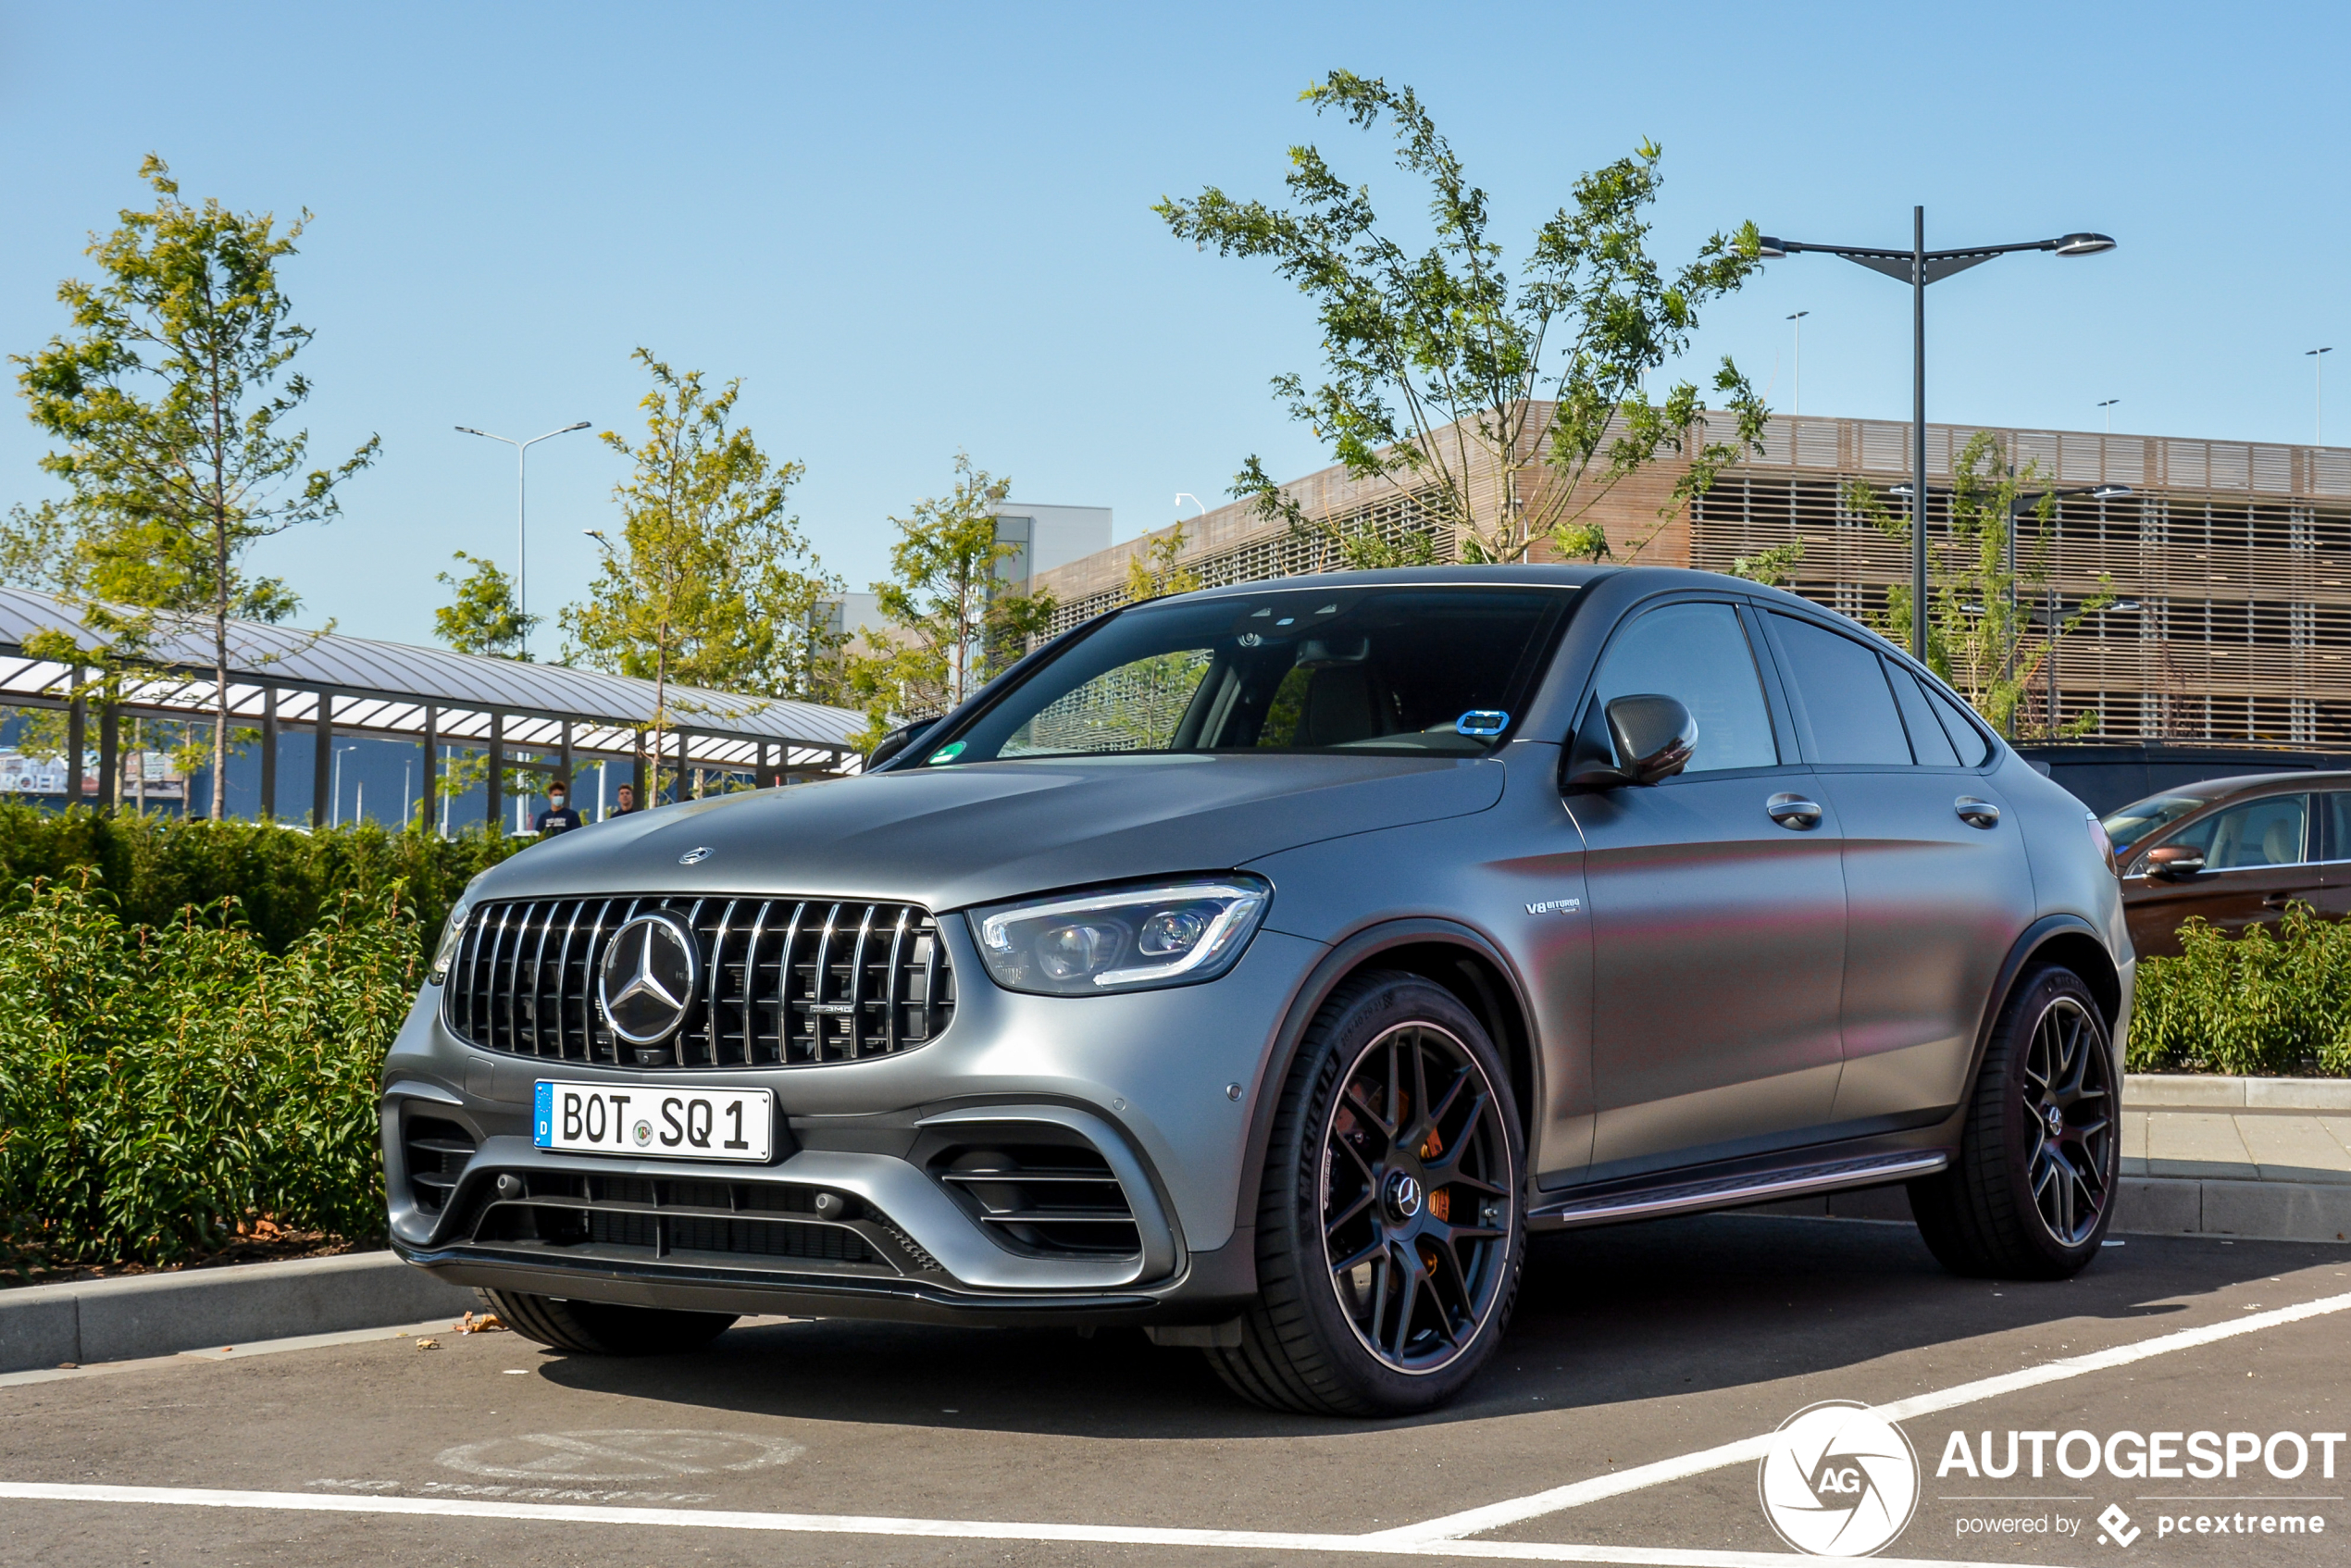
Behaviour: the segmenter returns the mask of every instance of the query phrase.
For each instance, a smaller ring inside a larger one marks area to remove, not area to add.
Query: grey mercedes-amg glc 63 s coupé
[[[627,1354],[690,1349],[746,1313],[1143,1327],[1160,1343],[1200,1347],[1236,1390],[1266,1405],[1352,1414],[1419,1411],[1459,1391],[1506,1332],[1528,1233],[1904,1182],[1927,1244],[1959,1273],[2059,1277],[2096,1255],[2117,1186],[2120,1068],[2134,964],[2099,825],[1895,648],[1799,598],[1723,577],[1661,568],[1458,567],[1340,575],[1207,591],[1121,609],[1059,637],[857,778],[677,804],[560,836],[497,867],[466,891],[384,1070],[383,1123],[393,1244],[414,1264],[485,1290],[514,1329],[567,1350]]]

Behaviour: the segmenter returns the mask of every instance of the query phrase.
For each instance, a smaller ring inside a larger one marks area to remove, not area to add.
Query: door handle
[[[1792,792],[1783,792],[1771,796],[1766,803],[1766,813],[1780,826],[1795,830],[1809,830],[1818,826],[1822,818],[1822,807],[1815,802]]]
[[[2304,899],[2304,895],[2287,892],[2269,894],[2260,901],[2263,908],[2281,910],[2298,899]]]
[[[1998,805],[1974,797],[1962,795],[1955,801],[1955,810],[1959,818],[1972,827],[1987,830],[1997,827],[2001,814]]]

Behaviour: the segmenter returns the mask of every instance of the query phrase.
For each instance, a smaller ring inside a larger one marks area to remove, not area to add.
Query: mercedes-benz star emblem
[[[715,852],[710,846],[702,846],[690,849],[680,855],[678,863],[682,865],[690,865],[697,864],[708,858]]]
[[[682,1023],[699,979],[700,957],[691,933],[680,920],[667,914],[653,913],[635,916],[622,925],[608,942],[598,973],[597,995],[603,1016],[616,1037],[631,1045],[651,1045],[667,1039]]]

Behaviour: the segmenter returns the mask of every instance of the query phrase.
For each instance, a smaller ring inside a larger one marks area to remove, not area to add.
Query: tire
[[[632,1357],[690,1352],[706,1345],[736,1322],[738,1314],[653,1309],[495,1289],[478,1289],[477,1294],[506,1326],[532,1340],[558,1350],[578,1353]]]
[[[1443,1405],[1474,1377],[1501,1339],[1514,1304],[1524,1251],[1522,1134],[1505,1062],[1476,1020],[1449,991],[1414,975],[1377,972],[1350,977],[1317,1014],[1284,1086],[1271,1130],[1257,1216],[1258,1299],[1241,1318],[1241,1344],[1205,1352],[1222,1378],[1242,1397],[1270,1409],[1362,1417],[1412,1413]]]
[[[2071,970],[2051,964],[2026,971],[2003,1007],[1972,1098],[1957,1159],[1946,1171],[1908,1184],[1912,1211],[1927,1246],[1947,1268],[1964,1276],[2056,1280],[2072,1276],[2095,1257],[2111,1222],[2120,1156],[2120,1083],[2108,1026],[2089,988]]]

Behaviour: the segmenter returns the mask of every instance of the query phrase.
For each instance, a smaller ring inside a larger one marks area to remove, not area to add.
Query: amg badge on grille
[[[672,915],[649,912],[628,920],[614,933],[599,967],[597,993],[603,1014],[616,1036],[633,1045],[649,1045],[665,1039],[680,1027],[695,991],[701,958],[691,931]]]

